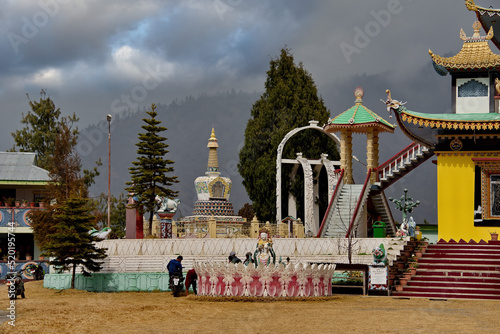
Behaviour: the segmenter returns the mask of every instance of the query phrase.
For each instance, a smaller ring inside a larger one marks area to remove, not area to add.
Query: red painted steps
[[[498,283],[488,282],[473,282],[451,281],[419,281],[411,280],[408,284],[408,289],[417,288],[423,288],[428,287],[437,288],[472,289],[484,289],[494,291],[493,295],[494,294],[500,294],[500,286]]]
[[[407,285],[402,287],[403,291],[394,291],[392,295],[400,297],[452,298],[467,299],[495,299],[500,300],[500,244],[488,244],[483,241],[479,243],[472,242],[467,243],[462,240],[458,243],[454,242],[445,243],[441,242],[436,245],[429,245],[426,251],[418,261],[417,273],[409,280]]]
[[[499,295],[494,295],[468,294],[457,294],[449,292],[445,293],[425,292],[407,292],[404,291],[400,292],[394,292],[392,296],[399,297],[414,297],[429,298],[452,299],[481,299],[496,300],[500,300]]]
[[[418,274],[420,275],[413,276],[410,283],[417,282],[433,283],[436,282],[452,282],[475,283],[481,283],[498,284],[500,288],[500,274],[496,277],[473,277],[462,276],[458,277],[448,276],[442,276],[422,275]]]

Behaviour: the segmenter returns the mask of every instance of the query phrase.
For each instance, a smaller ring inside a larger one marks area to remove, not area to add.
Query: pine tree
[[[55,210],[54,218],[57,223],[55,226],[55,232],[48,236],[49,241],[43,246],[43,255],[53,258],[49,263],[60,270],[71,270],[72,274],[71,288],[74,289],[75,276],[77,268],[81,268],[83,276],[90,276],[90,272],[94,272],[99,271],[102,267],[102,261],[106,256],[105,249],[97,248],[95,244],[98,239],[88,233],[92,228],[94,224],[94,217],[90,214],[91,208],[88,204],[88,199],[71,197],[65,200],[63,204],[59,206]]]
[[[130,193],[137,195],[138,200],[130,207],[138,209],[140,214],[149,213],[149,233],[152,233],[152,225],[154,213],[158,207],[155,197],[159,196],[173,198],[177,196],[177,192],[169,188],[178,181],[176,176],[167,176],[167,173],[171,173],[175,170],[172,165],[174,162],[163,157],[170,151],[167,150],[168,146],[165,142],[168,138],[158,135],[162,132],[168,129],[160,125],[162,122],[156,119],[157,114],[155,111],[157,105],[151,104],[151,111],[145,112],[151,117],[142,119],[146,124],[141,127],[146,131],[138,135],[139,142],[135,144],[138,148],[137,153],[139,155],[137,159],[129,169],[131,176],[131,181],[126,183],[129,187],[125,189]]]
[[[11,151],[16,151],[16,144],[21,152],[33,152],[37,154],[37,165],[42,168],[47,168],[47,164],[50,156],[54,154],[55,146],[55,139],[62,123],[76,123],[78,120],[75,115],[68,117],[60,118],[61,113],[60,108],[56,108],[54,102],[50,97],[46,97],[46,92],[42,89],[39,101],[33,101],[29,100],[29,104],[31,109],[26,115],[22,114],[21,123],[25,125],[24,129],[18,130],[11,134],[15,140],[15,144]],[[73,128],[74,135],[78,135],[78,128]]]
[[[247,124],[244,145],[239,154],[240,160],[238,166],[245,187],[250,198],[253,202],[253,208],[260,220],[274,221],[276,214],[276,158],[278,145],[289,131],[297,127],[307,126],[310,120],[319,121],[319,125],[323,125],[328,121],[329,113],[322,100],[318,95],[317,89],[311,76],[303,67],[301,63],[297,66],[289,49],[283,48],[279,58],[271,60],[263,95],[253,105],[251,112],[251,117]],[[298,133],[289,140],[285,146],[282,158],[295,159],[297,152],[302,152],[305,157],[319,159],[322,153],[328,153],[330,159],[337,159],[339,155],[335,145],[325,134],[314,130],[309,130]],[[288,176],[291,167],[284,167],[283,172],[283,191],[297,188]]]
[[[54,153],[48,157],[46,164],[51,179],[44,194],[49,203],[47,210],[34,210],[29,213],[29,216],[34,233],[34,237],[41,250],[43,251],[45,244],[50,240],[49,235],[57,231],[56,226],[58,222],[55,216],[59,206],[65,202],[69,198],[75,197],[80,198],[86,198],[88,194],[88,187],[93,183],[94,177],[99,174],[96,166],[92,171],[83,170],[83,176],[81,173],[81,161],[76,151],[77,137],[77,132],[73,127],[73,122],[62,119],[56,134],[54,141]]]

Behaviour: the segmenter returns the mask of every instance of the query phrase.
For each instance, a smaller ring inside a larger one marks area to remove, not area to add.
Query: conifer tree
[[[54,141],[54,150],[53,154],[49,156],[46,164],[51,179],[44,194],[49,204],[46,210],[34,210],[29,213],[29,216],[34,233],[34,238],[43,252],[45,244],[50,240],[50,234],[57,232],[56,225],[59,223],[55,216],[59,206],[65,202],[69,198],[86,198],[88,195],[88,187],[92,184],[94,179],[99,173],[96,166],[93,170],[83,170],[83,175],[81,172],[81,161],[76,151],[77,135],[73,128],[73,122],[66,119],[62,119],[56,134]]]
[[[73,123],[77,123],[78,119],[73,113],[73,116],[60,118],[61,113],[60,108],[56,108],[54,102],[50,97],[46,97],[46,92],[42,89],[39,101],[33,101],[29,100],[29,104],[31,109],[26,115],[22,114],[21,124],[25,125],[24,129],[18,130],[10,134],[14,137],[15,144],[11,151],[18,149],[22,152],[33,152],[37,154],[37,165],[42,168],[46,169],[50,156],[54,154],[55,146],[55,139],[62,122]],[[76,126],[73,130],[75,136],[79,135]]]
[[[54,219],[57,223],[54,227],[56,231],[48,236],[49,241],[43,246],[43,254],[52,258],[50,264],[55,266],[60,270],[71,270],[72,274],[71,288],[74,288],[76,269],[81,268],[83,276],[90,276],[90,272],[94,272],[99,271],[102,267],[102,261],[106,256],[105,249],[96,247],[95,242],[99,240],[88,233],[94,225],[94,217],[88,212],[92,211],[86,198],[70,197],[55,209]]]
[[[317,89],[311,75],[304,69],[302,64],[296,65],[289,49],[283,48],[280,57],[270,60],[270,68],[267,72],[267,79],[265,83],[265,91],[253,105],[251,112],[251,117],[247,124],[244,145],[240,151],[238,168],[255,212],[260,220],[274,221],[276,214],[276,158],[278,145],[289,131],[297,127],[307,126],[310,120],[318,120],[320,127],[328,121],[329,113],[322,99],[318,95]],[[334,143],[323,133],[313,130],[300,132],[292,137],[285,146],[282,158],[295,159],[297,152],[302,152],[304,157],[319,160],[321,153],[327,153],[332,160],[338,158],[338,152]],[[297,188],[288,176],[291,167],[284,166],[283,171],[283,191],[293,190]]]
[[[158,209],[158,204],[155,200],[156,196],[173,198],[177,196],[177,192],[169,188],[178,181],[176,176],[166,176],[174,171],[173,165],[174,161],[163,158],[169,151],[167,150],[168,146],[165,142],[168,138],[160,136],[160,133],[168,129],[160,125],[162,122],[156,119],[157,114],[155,111],[157,105],[151,104],[151,111],[145,112],[151,117],[142,119],[146,123],[141,127],[146,131],[138,135],[139,142],[135,144],[138,147],[137,152],[138,156],[137,161],[132,162],[133,166],[129,168],[131,177],[131,181],[126,183],[128,186],[127,191],[136,195],[138,200],[130,207],[138,209],[139,213],[142,214],[149,211],[149,233],[152,234],[152,224],[154,213]]]

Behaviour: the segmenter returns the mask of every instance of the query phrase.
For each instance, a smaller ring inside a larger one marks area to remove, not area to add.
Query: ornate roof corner
[[[486,33],[488,31],[488,37],[490,36],[490,32],[493,32],[488,30],[493,26],[496,31],[500,31],[500,9],[495,9],[491,6],[488,8],[482,7],[475,4],[474,0],[466,0],[465,3],[468,10],[475,12],[477,18],[480,22]],[[500,35],[495,36],[491,36],[491,40],[492,40],[496,47],[500,49]]]
[[[389,114],[392,109],[395,112],[401,111],[407,109],[403,106],[408,102],[401,102],[397,100],[391,98],[391,92],[388,88],[387,90],[386,88],[387,98],[385,101],[381,99],[381,101],[385,103],[387,107],[387,112],[388,110]]]
[[[469,11],[476,11],[478,10],[478,6],[474,3],[474,0],[466,0],[465,3],[466,6]]]

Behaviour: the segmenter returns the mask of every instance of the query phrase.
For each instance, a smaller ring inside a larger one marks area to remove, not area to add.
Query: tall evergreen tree
[[[135,144],[138,148],[137,152],[138,156],[137,161],[132,162],[133,166],[129,168],[131,176],[131,181],[126,183],[129,187],[125,189],[130,193],[137,195],[138,200],[130,207],[138,209],[140,214],[149,213],[149,233],[152,233],[152,225],[154,213],[158,209],[158,204],[154,199],[158,196],[173,198],[177,196],[177,192],[169,188],[178,181],[176,176],[167,176],[167,173],[172,173],[174,161],[163,158],[169,151],[167,150],[168,146],[165,142],[168,138],[160,136],[160,133],[168,129],[160,125],[162,122],[156,119],[157,114],[155,111],[157,105],[151,104],[151,111],[145,112],[151,117],[142,119],[146,124],[141,127],[146,131],[138,135],[139,142]]]
[[[84,198],[71,197],[65,200],[63,204],[56,208],[54,218],[58,222],[55,226],[55,232],[48,236],[49,241],[43,246],[43,254],[52,258],[50,264],[61,270],[71,270],[72,274],[71,288],[74,288],[76,269],[81,268],[83,276],[90,276],[90,272],[94,272],[99,271],[102,267],[102,261],[106,256],[105,249],[96,247],[95,242],[99,240],[88,233],[92,228],[94,224],[94,217],[89,213],[91,209],[88,204],[88,199]]]
[[[26,126],[22,129],[11,133],[14,139],[15,144],[11,151],[18,149],[22,152],[33,152],[37,154],[37,165],[42,168],[47,168],[48,161],[54,153],[55,147],[55,139],[62,122],[71,123],[76,123],[78,120],[75,115],[68,117],[60,118],[61,113],[60,108],[56,108],[54,102],[50,97],[46,97],[46,92],[42,89],[39,101],[33,101],[29,100],[29,104],[31,109],[26,115],[22,114],[21,124]],[[74,135],[78,135],[78,129],[73,127]]]
[[[259,219],[273,221],[276,216],[276,158],[278,145],[289,131],[297,127],[307,126],[310,120],[319,121],[320,126],[328,121],[329,113],[322,99],[318,95],[317,89],[311,75],[304,69],[302,64],[296,65],[289,49],[283,48],[279,58],[271,59],[263,95],[253,105],[251,112],[251,117],[247,124],[244,145],[239,154],[240,160],[238,167],[239,171],[243,178],[243,183],[250,198],[253,202],[253,208]],[[334,143],[325,134],[312,130],[299,132],[286,143],[282,158],[296,159],[296,152],[302,152],[304,157],[319,159],[321,153],[328,153],[330,159],[338,159],[338,152]],[[293,186],[294,181],[289,179],[288,175],[290,168],[283,168],[283,191],[298,188]]]
[[[56,225],[59,223],[55,216],[59,206],[63,204],[69,198],[86,198],[88,195],[88,187],[93,183],[94,177],[99,174],[96,166],[93,170],[83,170],[83,175],[81,172],[81,161],[76,151],[77,137],[77,132],[72,128],[74,123],[63,118],[56,133],[54,141],[54,150],[53,154],[49,156],[46,165],[51,179],[44,194],[49,203],[47,210],[34,210],[29,213],[29,217],[32,221],[31,225],[34,232],[34,237],[42,251],[45,245],[50,239],[49,235],[57,231]]]

